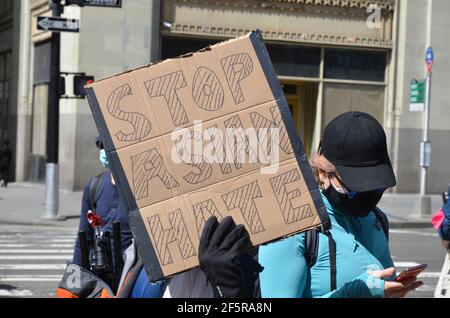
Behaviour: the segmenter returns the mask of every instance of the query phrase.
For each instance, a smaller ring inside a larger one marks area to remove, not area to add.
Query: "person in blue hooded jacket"
[[[101,230],[113,232],[113,222],[119,222],[121,227],[121,239],[122,253],[131,245],[133,237],[130,228],[128,220],[128,211],[122,201],[113,176],[109,168],[109,160],[100,137],[97,137],[95,143],[99,153],[99,161],[106,170],[101,176],[95,193],[95,213],[99,215],[102,219],[103,223]],[[162,298],[165,288],[165,282],[159,282],[155,284],[151,284],[144,268],[142,268],[129,296],[131,298]],[[94,209],[91,205],[90,198],[91,180],[85,187],[83,192],[79,231],[86,231],[88,240],[92,241],[94,237],[93,230],[87,219],[87,214],[89,210]],[[79,237],[77,237],[74,250],[73,261],[74,264],[81,265],[81,250]],[[114,254],[114,247],[112,250]]]
[[[358,298],[385,297],[400,298],[423,284],[415,278],[398,282],[394,281],[396,273],[390,253],[387,238],[374,212],[383,194],[387,189],[396,185],[396,181],[387,151],[386,138],[383,128],[371,115],[358,112],[350,112],[337,117],[326,127],[320,147],[313,161],[315,173],[332,226],[328,233],[319,233],[317,257],[315,264],[309,268],[305,256],[305,234],[301,234],[261,247],[259,251],[259,261],[264,268],[260,276],[261,291],[262,297],[304,298]],[[330,238],[334,243],[333,272],[330,267]]]

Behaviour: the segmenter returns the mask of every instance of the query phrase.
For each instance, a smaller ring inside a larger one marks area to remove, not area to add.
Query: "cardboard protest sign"
[[[319,226],[329,228],[329,220],[302,145],[296,133],[293,120],[259,31],[246,36],[209,47],[201,51],[145,67],[94,83],[87,88],[87,94],[92,111],[110,161],[110,165],[121,195],[130,212],[130,221],[134,237],[148,274],[153,281],[179,273],[198,266],[198,252],[199,240],[206,220],[213,214],[220,219],[231,214],[237,224],[245,225],[255,246]]]

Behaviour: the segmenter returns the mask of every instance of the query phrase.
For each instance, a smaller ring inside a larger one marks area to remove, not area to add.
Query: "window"
[[[47,123],[48,93],[50,78],[50,58],[51,46],[50,42],[44,42],[35,46],[34,51],[34,70],[33,85],[34,83],[33,98],[32,125],[32,155],[45,156],[46,154],[46,143]]]
[[[386,52],[361,51],[340,49],[325,49],[325,62],[324,78],[329,79],[354,80],[384,82],[385,80],[385,72],[387,60]]]
[[[13,1],[14,0],[0,0],[0,16],[4,15],[11,12],[12,11]]]
[[[385,86],[353,84],[346,84],[324,83],[324,94],[322,131],[332,119],[343,113],[350,111],[359,111],[368,113],[378,120],[381,123],[383,123],[384,115],[384,106]]]
[[[161,61],[170,58],[178,57],[178,56],[197,51],[214,44],[220,42],[220,40],[214,39],[201,39],[182,37],[162,37],[162,46]]]
[[[270,44],[270,43],[266,45],[277,75],[282,76],[305,77],[318,78],[320,75],[321,48],[299,46],[295,45],[290,45]]]
[[[277,75],[282,76],[310,77],[317,78],[320,76],[320,69],[321,49],[314,47],[307,47],[303,46],[266,43],[266,45]],[[218,39],[203,39],[176,37],[163,37],[162,42],[162,51],[161,58],[162,60],[175,57],[202,49],[213,44],[220,42]]]
[[[34,62],[34,72],[33,83],[35,84],[50,83],[50,66],[51,42],[46,42],[35,46],[34,53],[35,57]]]
[[[9,105],[10,86],[11,74],[11,52],[7,52],[3,53],[0,53],[0,138],[4,138],[7,134],[8,127]]]

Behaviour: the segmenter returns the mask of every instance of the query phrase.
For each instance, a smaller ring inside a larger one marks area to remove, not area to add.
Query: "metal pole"
[[[431,47],[433,4],[433,0],[427,0],[427,22],[426,43],[427,51],[426,64],[427,62],[426,80],[425,107],[423,117],[424,122],[423,127],[423,139],[420,148],[420,159],[421,163],[420,174],[420,193],[417,202],[417,213],[419,217],[428,218],[431,216],[431,197],[427,195],[427,170],[430,163],[430,152],[431,152],[428,133],[429,125],[430,106],[431,88],[431,78],[433,59],[433,53],[431,49],[431,56],[429,56],[429,51]]]
[[[42,218],[56,220],[60,219],[59,214],[59,175],[58,158],[59,136],[59,110],[60,88],[60,33],[53,32],[51,42],[51,58],[50,81],[48,97],[48,111],[47,134],[47,145],[46,149],[47,153],[46,176],[46,211]],[[60,17],[62,13],[62,9],[61,0],[51,0],[52,17]]]
[[[432,72],[427,70],[426,83],[425,108],[424,114],[424,118],[423,139],[421,149],[422,162],[420,184],[420,195],[425,197],[427,190],[427,172],[428,168],[426,163],[428,155],[426,150],[426,146],[429,142],[429,138],[428,134],[429,126],[430,103],[431,95],[431,88]]]

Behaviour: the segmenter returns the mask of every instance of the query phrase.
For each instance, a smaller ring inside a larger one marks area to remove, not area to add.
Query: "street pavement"
[[[445,258],[446,253],[437,234],[434,229],[408,229],[391,229],[390,234],[390,244],[391,254],[398,273],[405,268],[415,266],[421,264],[428,264],[428,267],[424,273],[419,276],[419,279],[423,281],[424,285],[417,290],[409,294],[407,298],[433,298],[435,288],[438,282],[439,277]]]
[[[66,262],[72,259],[73,251],[76,235],[77,228],[59,228],[53,227],[31,226],[0,225],[0,298],[5,297],[30,297],[43,298],[54,297],[56,288],[66,267]]]

